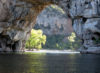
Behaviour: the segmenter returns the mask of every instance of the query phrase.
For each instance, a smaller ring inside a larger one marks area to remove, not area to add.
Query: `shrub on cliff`
[[[35,48],[36,49],[41,49],[43,44],[44,46],[46,41],[46,36],[44,35],[43,34],[42,30],[36,30],[32,29],[31,31],[31,35],[29,39],[27,40],[26,44],[26,48],[28,48],[30,50]]]

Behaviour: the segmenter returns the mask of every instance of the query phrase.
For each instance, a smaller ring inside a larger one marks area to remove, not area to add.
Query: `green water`
[[[88,55],[74,54],[49,54],[49,53],[47,54],[43,53],[45,54],[40,53],[42,54],[30,53],[26,53],[24,54],[0,54],[0,73],[100,73],[100,55],[90,55],[92,54]]]

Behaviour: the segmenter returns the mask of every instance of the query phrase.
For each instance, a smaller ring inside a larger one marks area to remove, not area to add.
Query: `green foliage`
[[[81,42],[78,38],[77,39],[75,34],[73,31],[72,34],[70,36],[60,35],[53,35],[49,36],[51,35],[47,36],[47,39],[45,35],[44,36],[42,30],[36,30],[32,29],[30,39],[29,37],[29,41],[28,39],[26,43],[26,48],[28,48],[30,50],[35,48],[36,49],[41,49],[43,45],[43,48],[48,49],[57,49],[61,50],[66,49],[70,49],[74,50],[78,49],[81,45],[80,41]]]
[[[53,49],[57,49],[61,50],[66,49],[70,49],[74,50],[78,49],[81,45],[81,40],[79,40],[76,36],[74,32],[71,32],[73,33],[69,36],[61,35],[57,35],[47,36],[47,38],[46,45],[42,47],[44,48]]]
[[[45,48],[50,49],[48,48],[53,49],[58,49],[58,46],[60,50],[61,45],[60,47],[59,42],[61,42],[64,37],[65,36],[59,35],[52,35],[50,36],[51,35],[47,36],[47,40],[45,46],[42,47]]]
[[[46,41],[46,36],[44,35],[43,34],[42,30],[36,30],[32,29],[31,31],[31,35],[29,39],[27,40],[26,44],[26,48],[32,49],[36,48],[37,49],[41,49],[43,44],[44,46]]]
[[[65,14],[64,10],[56,5],[51,5],[51,8],[55,9],[62,13],[63,14]]]
[[[68,38],[69,42],[75,42],[75,40],[76,36],[74,32],[72,32],[70,36]]]
[[[68,42],[71,49],[74,50],[77,48],[79,43],[77,42],[75,41],[77,41],[76,36],[74,32],[73,31],[69,37],[68,36],[68,41],[70,42]]]

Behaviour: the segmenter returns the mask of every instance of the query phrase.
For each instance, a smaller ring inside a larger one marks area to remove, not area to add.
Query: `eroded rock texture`
[[[62,8],[66,13],[67,16],[72,19],[73,23],[73,27],[78,37],[80,37],[83,41],[83,45],[82,50],[83,48],[82,52],[87,52],[96,53],[94,52],[100,53],[100,45],[98,40],[100,39],[100,23],[99,25],[100,17],[100,1],[98,0],[0,0],[0,51],[17,51],[22,50],[25,44],[25,41],[28,37],[30,33],[30,31],[34,25],[36,20],[36,18],[41,11],[48,5],[52,4],[56,4]]]
[[[23,48],[23,44],[24,46],[23,42],[25,42],[25,38],[26,40],[29,35],[30,31],[35,23],[35,21],[36,17],[39,12],[35,11],[37,10],[32,9],[32,4],[31,4],[24,2],[16,0],[0,0],[0,51],[18,51]]]
[[[49,6],[48,6],[38,15],[35,26],[33,27],[36,29],[42,29],[44,34],[49,36],[53,35],[51,36],[56,35],[62,35],[63,37],[63,35],[67,36],[71,34],[73,32],[72,23],[71,19],[67,18],[67,16],[63,10],[59,7],[56,5],[51,5]],[[52,7],[56,6],[55,7],[55,8]]]
[[[99,42],[100,38],[100,27],[99,29],[100,25],[100,21],[99,23],[100,19],[100,1],[98,0],[75,0],[71,2],[71,5],[70,14],[73,19],[73,26],[75,31],[78,37],[79,36],[83,41],[83,47],[80,48],[82,49],[81,52],[84,53],[100,53],[100,40]]]

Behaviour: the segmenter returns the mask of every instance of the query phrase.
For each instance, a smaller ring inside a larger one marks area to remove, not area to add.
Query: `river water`
[[[71,53],[27,53],[29,52],[22,54],[0,54],[0,73],[100,73],[100,55],[87,54]]]

